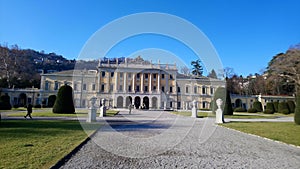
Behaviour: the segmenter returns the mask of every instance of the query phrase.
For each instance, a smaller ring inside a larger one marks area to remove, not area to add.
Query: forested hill
[[[33,86],[39,88],[40,84],[40,73],[44,72],[46,73],[58,71],[69,70],[74,69],[75,64],[75,60],[69,60],[60,55],[53,53],[44,53],[43,51],[39,52],[31,49],[21,49],[16,46],[8,47],[0,45],[0,88],[25,88]]]

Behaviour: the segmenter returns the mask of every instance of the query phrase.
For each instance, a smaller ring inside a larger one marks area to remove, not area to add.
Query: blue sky
[[[82,48],[88,39],[99,29],[110,22],[121,17],[135,13],[146,12],[160,12],[175,15],[184,19],[190,22],[199,28],[211,41],[218,53],[224,67],[232,67],[237,74],[247,75],[251,73],[255,73],[266,67],[269,60],[278,53],[284,52],[292,45],[300,43],[300,9],[299,11],[300,1],[294,0],[205,0],[194,1],[154,0],[137,0],[123,1],[125,0],[89,1],[59,0],[39,1],[28,0],[24,1],[20,0],[0,0],[0,43],[11,45],[16,44],[24,49],[29,48],[40,51],[53,52],[60,54],[70,59],[77,58]],[[128,56],[136,51],[145,48],[160,48],[172,52],[184,60],[190,56],[192,52],[177,44],[179,42],[161,40],[156,37],[145,36],[132,41],[122,48],[115,47],[108,55]]]

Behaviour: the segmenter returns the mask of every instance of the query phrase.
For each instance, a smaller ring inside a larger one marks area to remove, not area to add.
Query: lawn
[[[246,133],[250,133],[256,135],[283,142],[295,145],[300,146],[300,125],[296,125],[295,123],[291,122],[229,122],[231,123],[226,123],[221,125],[223,126],[241,131]]]
[[[45,110],[47,111],[41,110],[35,110],[32,114],[33,119],[35,117],[75,117],[80,116],[78,117],[83,117],[87,116],[87,114],[88,110],[84,110],[76,111],[76,113],[74,114],[62,114],[52,113],[52,110]],[[12,113],[7,115],[7,116],[12,117],[21,117],[27,114],[25,113],[27,112],[15,112],[17,113]],[[108,115],[106,116],[113,116],[119,111],[111,110],[107,110],[106,114]],[[99,115],[99,112],[96,114]]]
[[[191,116],[192,113],[189,111],[170,111],[169,113],[175,114],[176,115],[187,116]],[[197,115],[197,117],[203,118],[208,116],[210,114],[206,112],[199,112],[198,110]]]
[[[48,168],[50,167],[63,157],[70,152],[85,139],[88,137],[87,133],[90,134],[98,128],[100,127],[100,124],[93,123],[89,124],[85,124],[85,129],[89,129],[86,134],[78,121],[69,121],[49,120],[45,121],[29,120],[2,120],[0,127],[0,160],[1,158],[0,168]]]

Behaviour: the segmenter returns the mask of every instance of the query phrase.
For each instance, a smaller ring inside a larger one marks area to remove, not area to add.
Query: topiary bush
[[[250,113],[256,113],[258,111],[254,108],[249,108],[248,111]]]
[[[12,107],[10,103],[10,98],[6,93],[4,96],[3,94],[0,98],[0,110],[11,110]]]
[[[279,102],[277,101],[275,102],[273,102],[275,112],[278,112],[278,106]]]
[[[267,102],[266,106],[266,110],[273,112],[271,113],[265,113],[268,114],[273,114],[275,111],[273,102]]]
[[[223,110],[223,114],[226,115],[233,115],[233,110],[231,102],[230,94],[224,87],[221,87],[217,88],[216,92],[215,92],[213,100],[211,104],[211,108],[214,113],[217,109],[216,101],[219,97],[220,98],[223,100],[223,105],[222,103],[221,109]]]
[[[55,113],[60,113],[71,114],[75,113],[75,110],[73,100],[73,91],[72,87],[71,87],[66,84],[64,86],[60,87],[59,91],[58,91],[56,100],[52,110],[54,114]]]
[[[290,112],[290,113],[294,113],[295,109],[295,105],[294,101],[288,100],[290,101],[287,101],[288,108]]]
[[[246,112],[248,111],[244,108],[240,107],[236,108],[235,107],[234,112]]]
[[[261,102],[257,101],[256,100],[253,104],[253,108],[256,109],[257,112],[262,112],[263,111]]]
[[[267,109],[262,113],[267,114],[274,114],[274,111],[269,109]]]
[[[35,107],[33,108],[41,108],[41,104],[37,104],[33,106]]]
[[[47,107],[53,107],[56,100],[56,95],[50,95],[48,98],[48,102]]]
[[[294,120],[295,124],[300,125],[300,92],[299,92],[296,97],[296,105],[294,113]]]
[[[289,114],[290,113],[287,102],[280,102],[278,106],[278,112],[284,114]]]

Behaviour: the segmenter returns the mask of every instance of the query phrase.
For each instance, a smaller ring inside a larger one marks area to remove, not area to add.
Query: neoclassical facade
[[[106,63],[100,62],[96,70],[82,70],[66,71],[41,75],[41,84],[40,97],[43,102],[47,102],[48,97],[53,94],[56,95],[58,90],[61,85],[67,84],[74,88],[74,102],[76,107],[89,107],[89,100],[93,97],[97,97],[99,106],[100,106],[100,99],[107,99],[106,106],[118,108],[127,108],[130,103],[136,108],[155,109],[190,109],[192,101],[196,99],[198,108],[209,109],[214,92],[219,86],[225,86],[225,82],[217,79],[212,79],[205,77],[196,78],[179,74],[176,64],[153,64],[148,61],[144,61],[142,58],[138,57],[137,58],[128,60],[119,63],[118,60],[112,64],[109,60]]]

